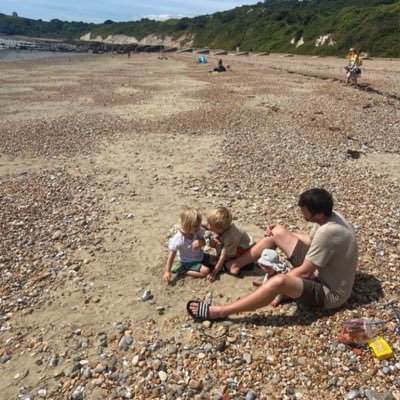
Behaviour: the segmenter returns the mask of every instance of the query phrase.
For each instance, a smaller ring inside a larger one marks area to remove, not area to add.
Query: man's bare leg
[[[274,276],[266,283],[250,294],[232,303],[222,306],[210,306],[208,318],[211,320],[216,319],[225,318],[232,314],[255,310],[267,306],[279,293],[294,299],[300,297],[303,292],[303,280],[295,276],[278,274]],[[193,303],[189,305],[191,310],[194,315],[198,315],[198,303]]]
[[[226,264],[231,273],[235,275],[239,273],[241,268],[246,265],[257,260],[261,255],[262,251],[267,248],[274,249],[278,247],[285,253],[287,257],[291,256],[299,239],[307,244],[311,243],[309,237],[306,235],[290,232],[283,225],[277,225],[272,231],[272,236],[265,237],[247,252],[241,256],[235,259]]]

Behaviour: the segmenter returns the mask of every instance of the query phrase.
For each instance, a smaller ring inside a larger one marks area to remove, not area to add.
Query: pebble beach
[[[221,57],[231,68],[225,73],[209,73],[220,57],[208,56],[209,64],[197,64],[195,54],[173,53],[164,55],[143,53],[127,55],[90,55],[0,63],[0,275],[0,399],[151,399],[274,400],[345,399],[400,400],[400,337],[391,304],[400,308],[400,183],[400,59],[365,59],[359,88],[343,86],[345,58],[286,57],[282,54],[238,56],[233,54]],[[285,224],[289,229],[308,232],[311,226],[303,220],[296,204],[300,193],[312,187],[323,187],[333,194],[336,209],[354,226],[359,244],[359,265],[352,297],[337,311],[307,309],[291,302],[218,321],[194,322],[186,313],[187,300],[206,300],[216,305],[233,301],[253,290],[252,281],[263,276],[260,270],[245,271],[241,279],[223,273],[213,284],[193,278],[178,278],[169,284],[161,281],[167,257],[167,243],[183,205],[195,206],[204,214],[220,204],[230,208],[235,220],[259,240],[268,224]],[[387,341],[393,351],[393,357],[379,361],[367,345],[351,346],[337,341],[344,323],[354,318],[384,322],[373,331]]]

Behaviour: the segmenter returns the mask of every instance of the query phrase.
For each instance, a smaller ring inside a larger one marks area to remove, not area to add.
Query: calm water
[[[0,49],[0,62],[5,62],[9,61],[22,60],[43,58],[60,57],[70,57],[78,54],[79,53],[67,52],[40,51],[32,50],[24,50],[4,49]]]
[[[11,40],[0,37],[0,62],[5,62],[19,60],[35,59],[42,58],[65,57],[70,57],[81,53],[68,52],[50,51],[44,51],[33,49],[18,49],[12,48],[19,44],[25,44],[30,42],[25,41]]]

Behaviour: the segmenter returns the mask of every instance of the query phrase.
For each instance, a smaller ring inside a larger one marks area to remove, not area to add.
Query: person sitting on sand
[[[345,68],[347,72],[346,73],[346,78],[345,85],[352,84],[356,86],[358,86],[357,80],[359,76],[360,78],[361,72],[360,66],[362,65],[362,60],[356,52],[354,48],[350,48],[349,50],[348,59],[348,64]]]
[[[226,68],[224,67],[222,59],[219,59],[217,67],[214,68],[213,71],[209,71],[212,72],[226,72]]]
[[[290,272],[273,276],[250,294],[232,303],[221,306],[210,306],[204,302],[192,301],[187,302],[187,311],[194,318],[202,320],[225,318],[232,314],[255,310],[266,306],[272,302],[279,294],[309,305],[330,309],[339,307],[347,301],[351,294],[354,282],[358,256],[357,241],[353,229],[341,214],[333,211],[333,200],[330,194],[326,190],[319,188],[313,188],[301,194],[298,203],[303,216],[306,221],[315,223],[309,235],[291,232],[281,225],[271,226],[267,228],[263,239],[231,264],[231,270],[239,271],[241,267],[260,257],[263,250],[267,248],[273,249],[278,247],[288,256],[288,260],[294,267]]]
[[[202,218],[201,214],[195,209],[186,207],[180,214],[180,226],[177,233],[169,240],[169,253],[163,277],[163,280],[170,281],[172,277],[172,273],[180,273],[194,277],[205,277],[210,274],[210,269],[215,261],[211,255],[203,252],[203,246],[205,245],[204,230],[201,226]],[[179,261],[174,264],[175,256],[178,255]]]
[[[238,257],[246,252],[255,244],[252,238],[244,229],[232,222],[232,214],[228,208],[221,206],[208,213],[207,218],[208,228],[212,231],[217,234],[217,241],[219,240],[222,245],[222,250],[216,265],[212,272],[207,277],[207,281],[214,282],[218,274],[222,269],[226,261]]]

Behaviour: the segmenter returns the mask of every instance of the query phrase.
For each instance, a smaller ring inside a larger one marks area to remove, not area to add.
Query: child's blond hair
[[[202,221],[202,217],[200,213],[195,209],[190,207],[186,207],[181,211],[180,216],[180,220],[181,226],[184,231],[189,231],[193,226],[198,225],[200,226]]]
[[[229,209],[223,206],[221,206],[211,211],[207,216],[207,221],[209,225],[220,233],[225,232],[230,226],[232,222],[232,214]]]

